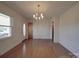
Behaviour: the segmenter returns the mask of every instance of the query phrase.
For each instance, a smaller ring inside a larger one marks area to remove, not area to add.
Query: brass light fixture
[[[40,12],[40,4],[38,4],[37,7],[37,11],[34,15],[33,13],[33,18],[36,20],[40,20],[44,18],[43,14],[44,13]]]

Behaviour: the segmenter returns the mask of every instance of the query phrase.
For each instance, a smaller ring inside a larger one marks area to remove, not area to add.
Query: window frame
[[[0,40],[3,39],[10,38],[12,35],[12,28],[11,24],[12,22],[11,21],[11,17],[10,16],[3,13],[0,13],[4,15],[4,16],[8,16],[10,18],[9,21],[10,21],[10,25],[0,25],[0,27],[9,27],[10,29],[10,30],[8,34],[10,35],[5,35],[1,37],[0,36]]]
[[[27,24],[23,23],[23,35],[25,38],[26,34],[26,25]]]

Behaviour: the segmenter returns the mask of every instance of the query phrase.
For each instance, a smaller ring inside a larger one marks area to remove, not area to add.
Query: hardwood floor
[[[63,47],[59,44],[57,43],[58,44],[51,42],[53,41],[49,40],[45,39],[47,40],[26,40],[20,44],[16,47],[9,51],[0,57],[5,58],[63,58],[61,57],[66,58],[68,58],[77,57],[75,56],[70,52]]]

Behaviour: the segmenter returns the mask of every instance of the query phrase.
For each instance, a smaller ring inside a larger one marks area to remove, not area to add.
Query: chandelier
[[[37,7],[37,11],[34,15],[33,13],[33,18],[37,20],[40,20],[44,18],[42,17],[44,17],[42,12],[40,12],[40,5],[38,3]]]

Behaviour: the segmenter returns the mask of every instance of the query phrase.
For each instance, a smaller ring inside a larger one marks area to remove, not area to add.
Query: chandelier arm
[[[43,15],[40,11],[39,8],[40,10],[40,4],[38,4],[37,7],[37,11],[35,15],[32,16],[36,19],[40,19],[38,20],[43,19]]]

